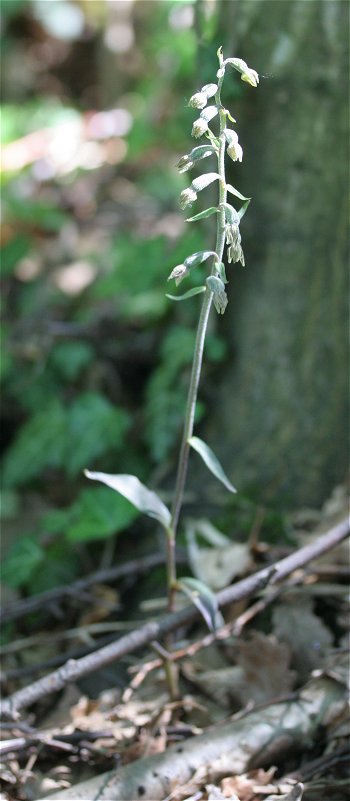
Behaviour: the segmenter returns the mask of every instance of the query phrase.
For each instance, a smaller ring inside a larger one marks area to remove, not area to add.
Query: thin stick
[[[50,611],[50,607],[66,598],[79,596],[80,592],[94,584],[108,582],[132,575],[147,572],[152,568],[165,563],[165,555],[158,552],[110,568],[97,571],[68,585],[59,586],[28,598],[17,600],[5,606],[0,613],[0,622],[3,623],[37,611],[44,608],[46,614]],[[183,551],[178,551],[176,555],[176,561],[183,562],[187,560]]]
[[[158,621],[150,622],[97,651],[87,655],[79,660],[69,660],[64,666],[26,687],[21,689],[1,703],[0,712],[8,717],[16,717],[18,709],[27,707],[52,692],[61,690],[69,683],[133,652],[154,640],[159,640],[167,634],[195,620],[199,614],[197,609],[192,605],[178,612],[166,616]],[[275,585],[296,570],[332,549],[349,535],[350,523],[348,516],[312,542],[271,566],[266,567],[254,574],[219,592],[216,597],[220,607],[248,597],[269,584]]]

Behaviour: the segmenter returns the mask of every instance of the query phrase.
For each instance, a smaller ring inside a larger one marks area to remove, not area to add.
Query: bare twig
[[[29,706],[49,693],[61,690],[68,684],[136,650],[193,621],[199,614],[193,605],[176,612],[168,615],[157,621],[150,622],[110,644],[77,660],[70,660],[59,669],[18,691],[1,703],[0,711],[7,716],[16,716],[19,709]],[[349,519],[346,518],[312,542],[287,557],[228,587],[218,593],[216,597],[220,607],[250,596],[269,584],[275,585],[296,570],[330,550],[347,537],[349,532]]]
[[[141,558],[137,559],[109,568],[100,570],[93,573],[68,585],[59,586],[28,598],[14,601],[5,606],[0,612],[0,621],[2,624],[10,620],[18,618],[24,615],[30,614],[44,608],[46,613],[50,611],[50,607],[66,598],[79,596],[82,591],[93,584],[107,582],[126,577],[143,573],[157,566],[165,563],[165,554],[157,552]],[[177,561],[185,562],[185,556],[182,551],[177,554]]]
[[[232,635],[239,636],[245,625],[249,622],[257,615],[264,610],[285,592],[301,583],[305,577],[305,573],[288,582],[283,586],[271,591],[261,599],[257,601],[234,620],[209,633],[200,639],[187,645],[182,648],[172,651],[171,656],[172,661],[178,661],[182,659],[192,657],[201,650],[208,647],[214,643],[231,637]],[[122,700],[125,703],[129,701],[134,691],[139,688],[149,673],[160,668],[164,661],[161,657],[143,663],[141,666],[129,668],[129,672],[135,673],[134,677],[127,688],[123,691]]]

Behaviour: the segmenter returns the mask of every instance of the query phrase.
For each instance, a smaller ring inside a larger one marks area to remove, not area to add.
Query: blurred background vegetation
[[[265,536],[286,534],[285,511],[322,504],[345,476],[347,461],[346,299],[347,185],[347,8],[341,0],[196,0],[53,0],[7,0],[2,5],[2,197],[3,205],[2,248],[3,314],[2,330],[3,582],[14,591],[37,592],[112,562],[115,557],[158,547],[151,524],[140,520],[131,505],[107,488],[87,486],[83,468],[136,474],[149,485],[171,492],[200,300],[173,305],[165,296],[168,273],[190,253],[213,245],[212,220],[187,225],[177,203],[178,193],[188,185],[188,174],[179,176],[174,165],[189,148],[193,111],[185,106],[192,93],[215,78],[217,49],[222,43],[225,56],[239,56],[262,75],[259,89],[252,91],[233,74],[224,100],[236,118],[245,156],[242,164],[232,165],[232,182],[253,201],[241,227],[247,268],[230,267],[229,306],[223,319],[212,318],[198,412],[198,428],[219,456],[240,494],[229,502],[196,461],[190,476],[187,511],[202,515],[207,508],[230,536],[244,539],[261,504],[265,507]]]

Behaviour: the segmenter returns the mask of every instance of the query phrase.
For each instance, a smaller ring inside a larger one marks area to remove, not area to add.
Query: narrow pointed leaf
[[[191,447],[198,452],[201,457],[208,468],[219,481],[224,484],[229,491],[233,493],[237,491],[229,480],[222,467],[219,461],[209,446],[204,441],[197,437],[193,436],[188,441]]]
[[[189,298],[206,291],[206,287],[204,286],[198,286],[200,287],[196,287],[189,290],[185,293],[181,295],[177,296],[166,294],[166,297],[172,300],[177,301],[181,301]]]
[[[239,219],[241,220],[245,213],[251,201],[251,199],[247,199],[247,200],[242,206],[238,212]]]
[[[227,184],[227,189],[230,193],[234,195],[240,199],[244,201],[250,201],[251,199],[244,196],[230,184]]]
[[[141,512],[152,518],[156,519],[167,529],[172,518],[168,509],[155,492],[148,489],[145,485],[141,483],[137,477],[129,474],[119,474],[115,475],[85,470],[85,476],[90,479],[101,482],[118,492],[130,502]]]
[[[177,587],[185,594],[198,609],[202,615],[208,627],[212,631],[214,631],[217,625],[218,611],[218,604],[214,594],[207,585],[197,579],[189,578],[181,578],[177,583]]]
[[[218,212],[218,211],[217,207],[211,207],[191,217],[186,219],[187,222],[200,220],[201,219],[207,218],[212,215]]]

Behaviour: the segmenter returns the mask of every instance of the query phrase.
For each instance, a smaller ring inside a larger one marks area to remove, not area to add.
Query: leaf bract
[[[218,211],[217,207],[211,207],[191,217],[186,219],[187,222],[194,221],[207,218],[212,215],[218,212]]]
[[[237,491],[228,478],[221,465],[211,448],[202,440],[196,436],[192,436],[188,441],[190,446],[197,451],[208,468],[217,479],[222,482],[230,492],[234,493]]]
[[[92,472],[86,469],[84,472],[87,478],[103,483],[118,492],[129,501],[141,512],[152,518],[157,520],[167,529],[169,526],[171,518],[170,512],[156,493],[150,490],[135,476],[128,474],[120,474],[114,475],[101,472]]]
[[[176,296],[170,294],[166,294],[166,297],[172,300],[177,301],[181,301],[202,293],[206,291],[206,287],[204,286],[200,286],[198,287],[192,288],[182,295]]]
[[[187,578],[182,578],[177,582],[177,586],[191,601],[198,609],[202,615],[208,627],[212,631],[217,627],[218,610],[218,605],[216,597],[209,587],[197,579],[185,577]]]

